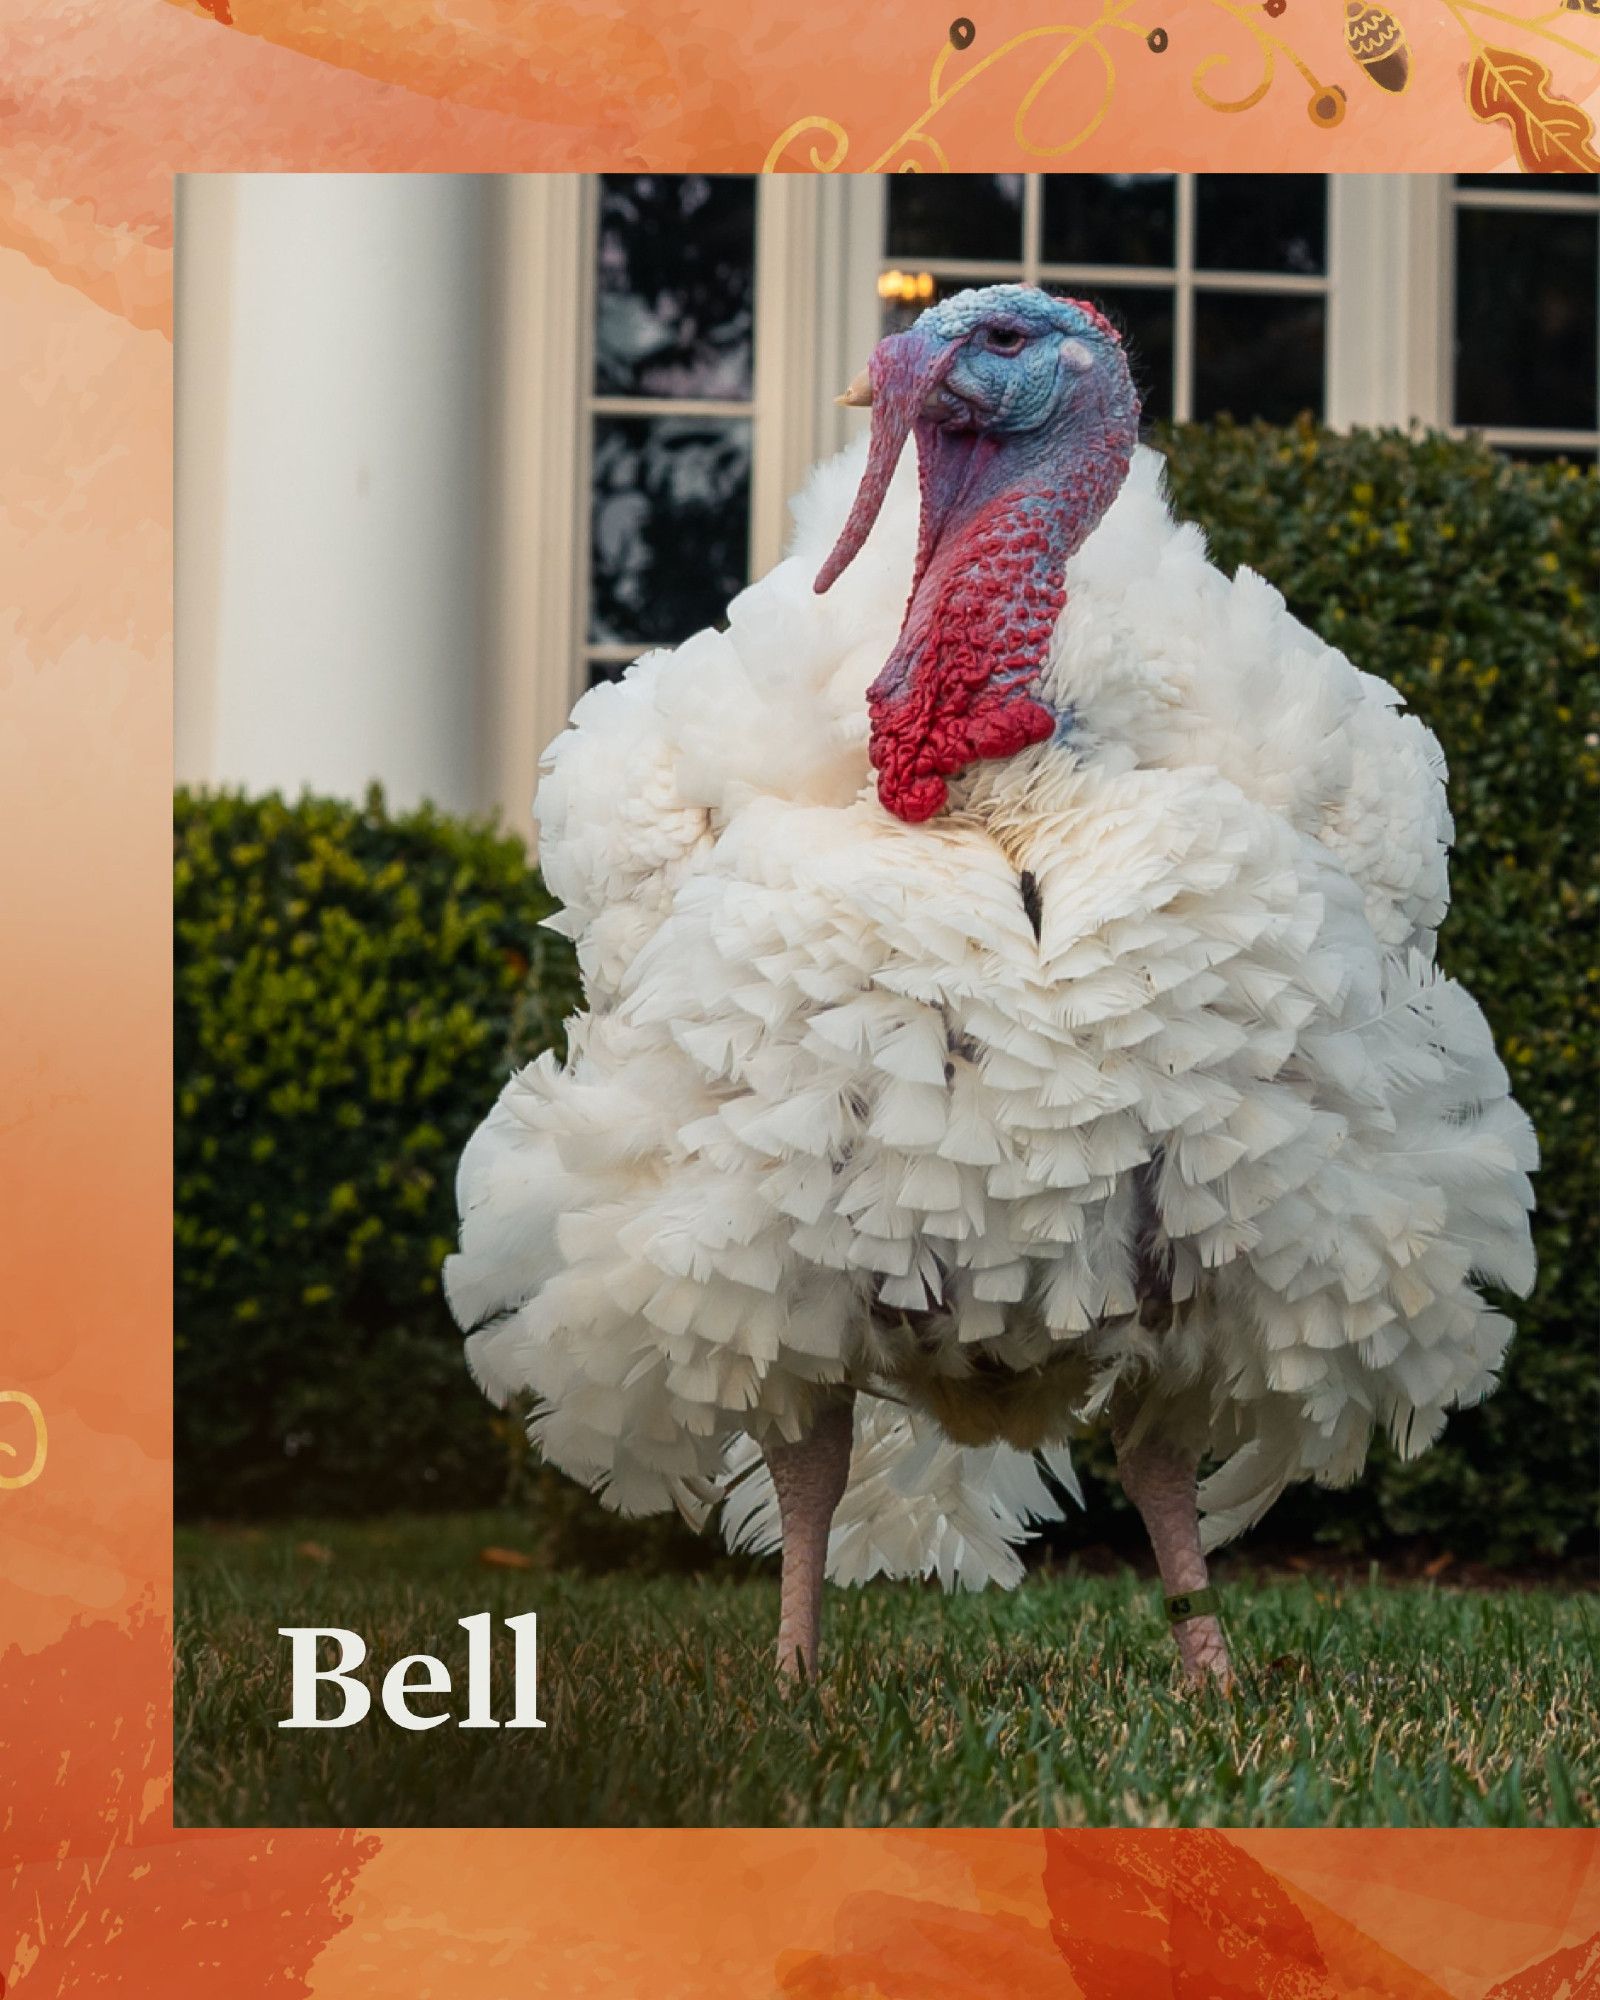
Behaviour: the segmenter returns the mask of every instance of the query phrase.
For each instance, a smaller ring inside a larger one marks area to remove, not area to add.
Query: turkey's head
[[[1055,733],[1065,719],[1038,697],[1038,681],[1065,598],[1064,566],[1108,508],[1124,478],[1137,437],[1139,406],[1117,332],[1093,306],[1016,284],[966,291],[925,311],[908,331],[884,338],[843,401],[871,405],[872,428],[866,472],[839,541],[815,581],[825,592],[858,553],[876,519],[906,440],[914,432],[919,452],[922,512],[911,598],[895,649],[868,693],[872,756],[883,806],[906,821],[925,821],[946,805],[949,778],[978,760],[1008,756]]]

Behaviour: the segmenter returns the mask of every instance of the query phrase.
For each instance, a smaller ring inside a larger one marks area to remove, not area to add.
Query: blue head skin
[[[1136,424],[1137,413],[1118,338],[1102,314],[1081,302],[1057,298],[1029,286],[1003,285],[964,292],[925,311],[905,337],[950,360],[939,384],[937,414],[946,424],[1003,439],[1025,456],[1027,439],[1043,450],[1059,452],[1067,436],[1086,444],[1096,423],[1104,424],[1108,414],[1098,389],[1125,392],[1124,420]]]
[[[825,591],[859,551],[876,518],[907,437],[916,433],[923,505],[911,599],[896,648],[869,694],[880,798],[903,819],[925,819],[946,803],[945,779],[981,758],[1008,755],[1053,733],[1060,719],[1034,698],[1038,675],[1064,601],[1063,569],[1121,487],[1137,436],[1139,406],[1116,331],[1093,307],[1014,284],[968,291],[928,309],[907,332],[884,339],[845,400],[872,404],[873,426],[866,474],[839,541],[815,581]]]

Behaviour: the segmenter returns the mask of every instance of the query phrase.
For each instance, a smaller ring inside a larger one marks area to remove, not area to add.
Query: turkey
[[[824,1580],[936,1574],[947,1587],[1018,1580],[1017,1546],[1075,1490],[1069,1444],[1089,1426],[1108,1426],[1122,1483],[1148,1530],[1184,1670],[1199,1683],[1232,1673],[1205,1555],[1258,1519],[1290,1481],[1351,1482],[1379,1425],[1408,1456],[1493,1386],[1512,1328],[1476,1287],[1529,1290],[1532,1137],[1475,1001],[1433,964],[1451,833],[1439,744],[1390,689],[1299,624],[1265,580],[1212,567],[1198,528],[1173,522],[1117,332],[1092,305],[1006,284],[960,293],[881,342],[843,401],[871,406],[870,439],[817,471],[797,503],[792,553],[709,629],[584,695],[541,766],[540,857],[587,985],[564,1062],[548,1053],[511,1078],[459,1163],[460,1246],[444,1275],[477,1382],[497,1402],[526,1395],[541,1455],[628,1515],[677,1507],[698,1526],[716,1509],[734,1547],[782,1550],[779,1671],[815,1671]]]

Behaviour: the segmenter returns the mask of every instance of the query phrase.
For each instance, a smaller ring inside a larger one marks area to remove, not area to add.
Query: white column
[[[830,455],[865,432],[865,419],[857,412],[839,407],[835,399],[866,364],[880,335],[882,307],[876,289],[885,247],[886,190],[883,176],[838,174],[818,177],[819,237],[818,313],[812,451],[816,458]]]
[[[187,765],[203,762],[209,783],[358,795],[376,778],[399,806],[427,797],[458,811],[486,802],[478,751],[484,723],[484,596],[493,567],[486,549],[485,296],[488,254],[487,189],[476,177],[251,175],[234,180],[227,320],[227,377],[219,491],[179,494],[179,563],[184,562],[186,512],[214,505],[221,518],[211,658],[180,667],[180,687],[209,688],[208,714],[190,722]],[[205,649],[208,636],[191,621],[184,644]]]
[[[235,176],[187,174],[177,177],[175,196],[177,254],[174,277],[174,505],[175,521],[174,608],[174,775],[179,785],[204,786],[211,782],[215,727],[216,648],[220,603],[226,458]]]
[[[822,176],[772,175],[758,178],[755,273],[754,378],[755,424],[751,511],[750,574],[760,578],[780,560],[792,527],[787,505],[815,462],[816,353],[815,320],[819,286],[819,217]]]
[[[1445,183],[1439,175],[1329,175],[1331,279],[1327,417],[1332,426],[1435,424],[1447,421],[1449,274]]]
[[[485,775],[488,796],[507,828],[532,841],[538,755],[559,732],[581,687],[583,567],[587,559],[585,370],[591,366],[593,191],[576,175],[533,174],[498,176],[493,186],[497,411],[493,443],[496,574],[490,634]]]

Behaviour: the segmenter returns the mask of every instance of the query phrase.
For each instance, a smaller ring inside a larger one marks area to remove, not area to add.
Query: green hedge
[[[426,812],[390,819],[375,796],[364,806],[180,796],[178,807],[178,1498],[184,1512],[360,1510],[398,1504],[473,1505],[514,1485],[531,1493],[558,1553],[619,1560],[636,1547],[679,1552],[671,1530],[626,1544],[599,1535],[591,1503],[524,1465],[511,1422],[493,1418],[468,1384],[436,1281],[453,1229],[453,1161],[514,1057],[555,1040],[576,996],[570,952],[536,926],[549,904],[516,843]],[[1414,1535],[1468,1557],[1509,1560],[1569,1551],[1594,1537],[1597,1407],[1594,1111],[1600,986],[1592,935],[1599,893],[1587,846],[1600,776],[1595,569],[1600,491],[1592,471],[1510,464],[1470,441],[1222,424],[1163,433],[1179,511],[1204,523],[1225,569],[1247,561],[1281,587],[1295,611],[1364,667],[1391,680],[1445,743],[1458,836],[1442,960],[1481,997],[1545,1150],[1537,1227],[1542,1270],[1498,1397],[1453,1421],[1442,1446],[1407,1468],[1380,1449],[1363,1483],[1344,1495],[1293,1493],[1272,1514],[1268,1537],[1369,1548]],[[1114,1489],[1096,1506],[1088,1537],[1127,1532]]]
[[[1459,1554],[1506,1562],[1591,1545],[1596,1523],[1596,1440],[1600,1433],[1600,1281],[1595,1232],[1600,983],[1594,930],[1600,891],[1592,854],[1600,776],[1600,602],[1596,597],[1600,486],[1592,466],[1511,463],[1471,440],[1217,424],[1162,436],[1178,511],[1206,525],[1215,559],[1228,571],[1245,562],[1279,586],[1295,613],[1364,668],[1392,682],[1445,746],[1457,833],[1451,868],[1452,908],[1441,932],[1440,961],[1479,997],[1543,1150],[1535,1231],[1541,1269],[1534,1299],[1506,1302],[1520,1327],[1500,1392],[1478,1410],[1454,1416],[1440,1446],[1408,1466],[1380,1447],[1362,1482],[1348,1494],[1293,1494],[1273,1512],[1273,1531],[1306,1530],[1349,1547],[1419,1533]]]
[[[454,1161],[519,1053],[554,1043],[579,997],[570,949],[537,926],[553,906],[518,842],[428,810],[390,817],[376,792],[364,804],[179,795],[176,802],[176,1489],[179,1512],[347,1511],[422,1504],[475,1505],[500,1498],[515,1451],[469,1380],[439,1290],[439,1264],[454,1240]]]

